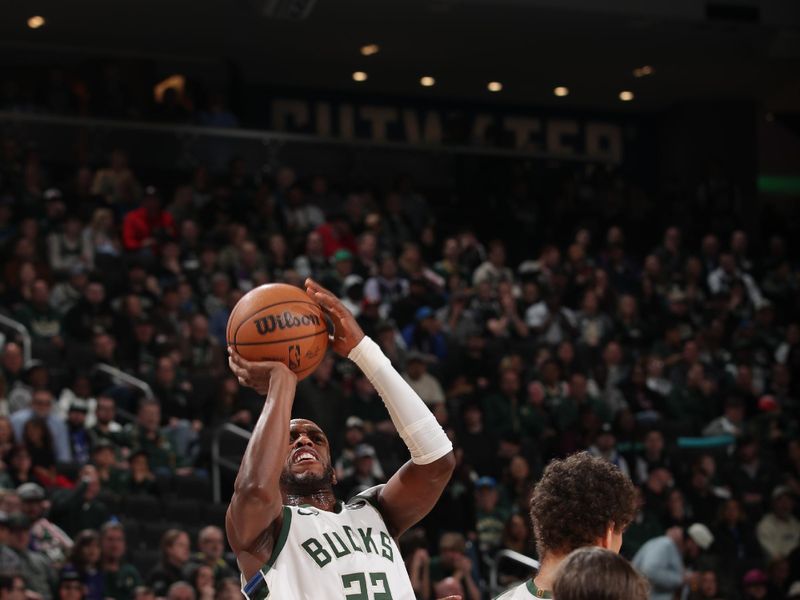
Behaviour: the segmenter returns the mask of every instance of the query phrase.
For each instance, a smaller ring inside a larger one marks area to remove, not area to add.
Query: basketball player
[[[627,560],[615,552],[597,547],[584,547],[572,552],[561,564],[553,584],[553,592],[555,600],[648,600],[649,585],[646,579],[635,570]]]
[[[532,495],[530,510],[541,566],[535,577],[499,596],[496,600],[529,600],[533,598],[552,598],[553,582],[560,565],[571,552],[581,547],[596,546],[618,553],[622,544],[622,534],[635,515],[635,488],[629,479],[615,465],[582,451],[563,460],[554,460],[546,468]]]
[[[248,599],[310,600],[331,599],[360,600],[414,600],[414,593],[395,539],[429,512],[438,499],[452,473],[455,463],[451,442],[420,398],[394,369],[375,342],[365,336],[352,315],[335,296],[310,279],[305,282],[308,295],[320,305],[333,324],[332,348],[355,362],[373,384],[386,405],[395,427],[410,451],[411,459],[385,484],[360,493],[343,505],[334,498],[333,487],[336,483],[327,436],[315,423],[302,419],[290,420],[297,376],[280,362],[248,362],[230,349],[229,365],[241,384],[251,387],[267,398],[244,455],[226,518],[227,535],[242,574],[243,592]]]

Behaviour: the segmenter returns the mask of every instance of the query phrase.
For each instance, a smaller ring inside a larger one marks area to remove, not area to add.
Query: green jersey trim
[[[540,590],[535,584],[532,578],[526,582],[526,586],[528,590],[533,596],[537,598],[552,599],[552,592],[545,590]]]
[[[283,519],[280,531],[269,560],[264,565],[246,584],[242,589],[243,594],[250,600],[263,600],[269,596],[269,589],[266,583],[266,575],[275,563],[284,547],[287,540],[292,520],[292,512],[289,506],[283,506]]]

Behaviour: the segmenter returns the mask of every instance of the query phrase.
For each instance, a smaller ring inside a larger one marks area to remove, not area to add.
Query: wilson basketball
[[[321,307],[301,289],[287,284],[266,284],[250,291],[241,298],[232,311],[227,324],[227,342],[244,358],[251,361],[279,361],[285,363],[301,380],[311,374],[324,357],[328,344],[327,322]]]

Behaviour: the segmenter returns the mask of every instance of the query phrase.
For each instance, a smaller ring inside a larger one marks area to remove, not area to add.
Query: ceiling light
[[[633,92],[626,90],[620,92],[619,97],[620,100],[626,102],[631,101],[635,98]]]
[[[36,15],[29,18],[27,22],[29,28],[33,29],[37,29],[42,27],[45,23],[45,19],[41,16]]]
[[[420,80],[420,84],[425,87],[430,87],[434,86],[436,82],[434,78],[431,76],[423,76]]]
[[[352,77],[354,81],[359,82],[363,82],[367,80],[368,76],[366,72],[360,71],[355,71],[357,72],[353,72]]]
[[[654,74],[655,71],[653,67],[649,65],[647,65],[634,69],[633,74],[636,78],[640,78],[649,76]]]
[[[568,95],[569,94],[569,90],[567,87],[563,86],[557,86],[553,91],[554,95],[558,97],[564,97]]]
[[[487,87],[490,92],[500,92],[503,88],[503,86],[501,82],[493,81],[488,83]]]
[[[380,51],[380,47],[376,44],[368,44],[361,47],[360,51],[363,56],[371,56],[376,54]]]

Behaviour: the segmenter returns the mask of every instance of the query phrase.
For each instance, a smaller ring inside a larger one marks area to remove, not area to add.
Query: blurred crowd
[[[501,587],[525,578],[529,571],[497,554],[504,549],[536,556],[527,513],[531,488],[549,459],[585,449],[618,465],[641,489],[639,514],[626,534],[623,553],[631,558],[651,539],[667,533],[684,553],[684,578],[693,599],[784,598],[800,575],[800,523],[795,500],[800,490],[800,376],[800,274],[788,240],[776,234],[753,240],[734,221],[704,220],[705,212],[686,218],[710,225],[699,237],[664,220],[647,249],[631,248],[627,238],[640,235],[625,223],[582,219],[565,243],[548,245],[524,236],[536,199],[515,198],[507,211],[520,219],[479,224],[495,236],[477,235],[475,226],[443,222],[409,177],[378,193],[283,167],[267,178],[236,158],[225,173],[210,173],[203,165],[171,182],[142,180],[123,150],[115,150],[103,165],[77,164],[60,175],[14,139],[4,139],[0,156],[0,249],[4,274],[0,289],[1,314],[25,325],[33,342],[30,359],[18,333],[4,325],[0,365],[0,588],[32,597],[203,600],[238,596],[238,585],[221,529],[224,511],[215,518],[194,502],[208,490],[212,433],[225,423],[251,428],[263,400],[240,386],[227,369],[225,328],[230,311],[245,291],[267,282],[301,283],[309,275],[337,294],[429,407],[454,441],[459,465],[433,513],[400,540],[415,590],[425,600],[457,592],[469,600],[485,598],[494,572]],[[370,382],[350,362],[330,354],[298,388],[293,413],[316,421],[331,438],[341,499],[388,479],[408,456]],[[130,526],[131,515],[145,522],[152,513],[180,527]],[[698,206],[728,206],[717,185]],[[148,384],[152,394],[119,378],[120,371]],[[164,513],[177,501],[191,522]],[[125,537],[141,533],[140,545],[127,554]],[[188,489],[201,490],[195,499],[179,497]],[[526,249],[511,262],[508,247]]]

